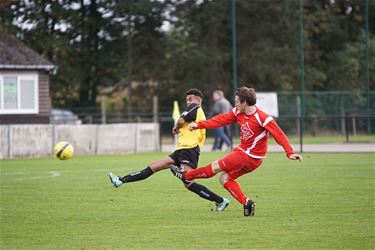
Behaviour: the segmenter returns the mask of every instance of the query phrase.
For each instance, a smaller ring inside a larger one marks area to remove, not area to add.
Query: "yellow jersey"
[[[206,118],[203,109],[199,105],[195,104],[190,104],[186,109],[180,116],[185,119],[185,123],[179,128],[180,133],[178,135],[178,144],[177,149],[192,148],[199,146],[199,148],[202,148],[205,142],[206,136],[206,129],[200,129],[189,131],[188,128],[189,124],[193,122],[197,123],[201,120],[206,120]]]

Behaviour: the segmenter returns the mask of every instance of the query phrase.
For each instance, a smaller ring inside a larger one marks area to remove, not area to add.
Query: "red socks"
[[[198,178],[209,178],[215,175],[212,170],[212,167],[210,163],[209,165],[189,171],[186,173],[185,174],[185,178],[188,180],[190,180]]]
[[[242,191],[239,185],[236,181],[232,180],[230,180],[224,184],[224,188],[237,200],[241,203],[241,204],[246,205],[247,198]]]
[[[231,181],[227,181],[224,185],[224,188],[237,200],[241,203],[241,204],[246,205],[247,198],[243,192],[242,192],[241,188],[237,182],[233,180],[229,180]],[[190,180],[200,178],[209,178],[215,175],[215,173],[213,173],[211,164],[209,164],[209,165],[186,172],[185,175],[186,180]]]

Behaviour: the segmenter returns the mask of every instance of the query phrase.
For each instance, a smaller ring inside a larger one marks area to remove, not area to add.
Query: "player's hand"
[[[190,123],[188,127],[189,131],[192,131],[198,129],[198,125],[195,123],[191,123],[191,125]]]
[[[179,128],[173,127],[172,132],[173,134],[177,134],[180,133]]]
[[[303,157],[301,155],[295,154],[293,154],[289,156],[289,159],[292,160],[296,160],[303,161]]]

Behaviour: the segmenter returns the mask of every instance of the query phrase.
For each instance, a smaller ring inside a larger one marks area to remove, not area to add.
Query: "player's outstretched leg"
[[[216,210],[217,212],[221,212],[225,210],[225,209],[229,204],[229,200],[223,197],[223,201],[220,203],[216,203]]]
[[[144,169],[139,171],[137,171],[135,172],[122,177],[117,176],[111,173],[109,173],[109,176],[111,181],[116,188],[120,187],[121,185],[125,183],[134,182],[146,179],[151,176],[155,172],[149,166]]]
[[[229,200],[216,194],[203,185],[193,182],[188,187],[185,183],[185,187],[190,191],[196,194],[202,198],[209,201],[215,202],[216,207],[215,211],[217,212],[221,212],[225,210],[225,209],[229,204]]]
[[[224,183],[224,188],[237,200],[242,204],[243,204],[244,210],[244,216],[253,216],[255,213],[255,202],[247,198],[244,193],[243,193],[239,184],[234,180],[230,180]]]
[[[110,172],[109,173],[109,177],[111,182],[114,186],[116,188],[120,187],[123,183],[119,178],[119,177]]]
[[[249,199],[247,199],[246,204],[244,206],[244,216],[254,216],[255,212],[255,209],[256,203]]]
[[[229,200],[223,197],[221,197],[216,194],[210,190],[206,187],[202,185],[191,181],[187,181],[185,177],[185,172],[176,166],[171,164],[170,168],[171,172],[178,178],[184,182],[186,188],[190,191],[198,195],[202,198],[211,201],[215,202],[216,207],[215,211],[220,212],[224,211],[229,204]]]

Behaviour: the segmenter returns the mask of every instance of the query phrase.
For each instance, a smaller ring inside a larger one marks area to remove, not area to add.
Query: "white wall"
[[[70,142],[73,146],[75,151],[75,155],[116,154],[120,154],[140,152],[145,152],[160,151],[159,136],[159,123],[133,123],[129,124],[97,125],[0,125],[0,159],[51,156],[53,153],[53,146],[58,142],[63,140]]]

